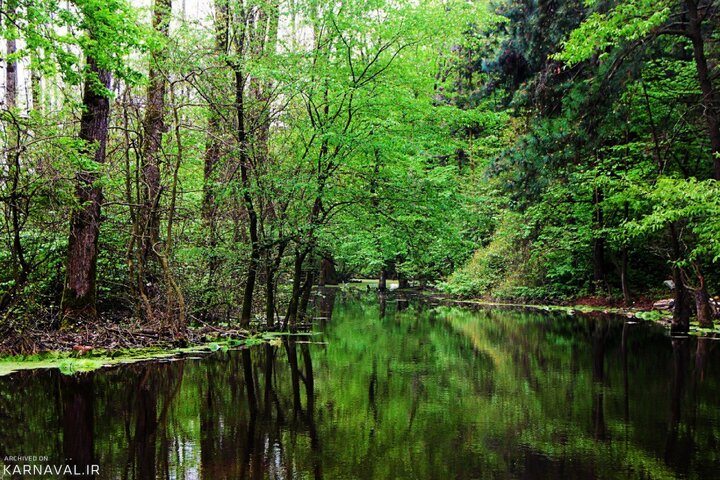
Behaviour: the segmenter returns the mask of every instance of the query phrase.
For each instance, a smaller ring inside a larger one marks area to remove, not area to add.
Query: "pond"
[[[671,339],[663,328],[651,323],[630,323],[621,318],[507,310],[478,310],[426,305],[390,296],[379,301],[376,292],[343,296],[327,289],[317,305],[314,334],[235,351],[215,352],[207,356],[134,364],[69,377],[56,370],[22,371],[0,379],[0,449],[5,469],[72,465],[77,476],[18,474],[11,478],[186,479],[301,479],[660,478],[717,478],[720,458],[720,350],[712,339]]]

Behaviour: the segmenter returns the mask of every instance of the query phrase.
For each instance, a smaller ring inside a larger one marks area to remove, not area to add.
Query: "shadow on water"
[[[218,352],[208,357],[132,365],[68,377],[55,370],[21,372],[0,379],[0,446],[6,467],[21,466],[18,455],[36,456],[52,464],[99,465],[99,474],[66,478],[148,479],[435,478],[712,478],[720,456],[720,356],[713,340],[670,338],[655,325],[624,323],[621,319],[599,316],[572,318],[563,315],[491,310],[477,312],[447,307],[430,307],[390,294],[356,294],[349,299],[326,287],[313,296],[318,334],[237,351]]]

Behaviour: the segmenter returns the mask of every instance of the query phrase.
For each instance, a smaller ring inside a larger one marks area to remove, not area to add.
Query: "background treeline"
[[[469,32],[476,43],[464,48],[465,68],[453,91],[453,101],[464,108],[492,108],[512,118],[503,128],[513,132],[511,146],[485,163],[483,173],[501,207],[494,219],[494,228],[467,265],[451,276],[446,289],[463,294],[491,293],[501,297],[540,298],[564,298],[587,294],[620,298],[629,305],[638,294],[663,287],[664,280],[675,282],[675,323],[685,325],[692,306],[703,324],[712,322],[708,294],[718,291],[717,261],[720,254],[720,192],[716,181],[720,178],[720,141],[718,92],[718,1],[534,1],[526,0],[496,3],[496,12],[505,19],[495,27]],[[487,129],[467,133],[487,137]],[[495,38],[499,45],[488,45],[486,38]]]
[[[717,47],[717,1],[415,1],[213,0],[189,12],[179,2],[156,0],[147,8],[120,0],[3,0],[1,9],[5,85],[2,112],[0,293],[3,328],[20,331],[27,326],[58,326],[115,312],[178,331],[194,318],[291,324],[304,314],[314,285],[358,275],[425,284],[439,282],[446,291],[471,296],[558,299],[591,294],[632,299],[672,278],[677,322],[685,324],[693,306],[705,323],[711,320],[708,298],[720,281],[713,267],[720,253],[717,181],[720,176]]]

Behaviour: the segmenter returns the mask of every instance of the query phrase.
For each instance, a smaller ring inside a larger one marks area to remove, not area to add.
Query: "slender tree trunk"
[[[673,265],[672,270],[672,274],[674,285],[674,298],[673,315],[671,327],[671,332],[681,334],[689,332],[689,322],[691,314],[689,293],[685,285],[681,268],[677,265]],[[681,256],[680,242],[675,225],[671,223],[670,227],[671,241],[675,261],[679,260]]]
[[[303,264],[308,252],[296,250],[295,255],[294,269],[292,291],[291,297],[284,323],[284,326],[293,325],[297,319],[298,307],[300,301],[302,280],[302,270]]]
[[[624,246],[622,251],[621,268],[621,284],[623,296],[623,301],[625,306],[630,306],[632,303],[632,298],[629,286],[628,275],[628,250],[626,246]]]
[[[248,143],[245,129],[244,94],[244,86],[245,80],[241,71],[237,68],[235,73],[236,89],[236,104],[238,128],[237,132],[238,146],[240,150],[240,165],[241,179],[244,192],[242,196],[248,218],[248,223],[251,246],[251,256],[248,268],[244,292],[240,322],[243,326],[249,324],[252,311],[252,303],[260,256],[258,229],[258,220],[250,191],[251,185],[249,173],[249,166]]]
[[[386,292],[387,290],[387,270],[384,266],[380,272],[378,287],[379,292]]]
[[[17,72],[17,62],[15,59],[11,59],[6,62],[5,102],[5,108],[8,110],[12,110],[16,108],[17,92],[17,83],[18,79]],[[17,49],[16,39],[12,38],[6,40],[6,54],[8,57],[16,53]],[[15,17],[16,0],[9,0],[6,7],[8,10],[9,17]]]
[[[624,244],[622,249],[621,270],[621,285],[623,296],[625,306],[630,306],[632,303],[632,297],[630,292],[628,276],[629,258],[627,244]],[[624,208],[624,218],[626,222],[629,218],[629,203],[625,201]]]
[[[103,198],[102,188],[97,185],[98,173],[91,171],[83,171],[76,174],[76,195],[78,206],[73,212],[71,218],[65,283],[61,305],[63,317],[63,327],[67,327],[71,321],[83,318],[94,321],[97,317],[96,306],[96,271],[98,251],[98,239],[101,220],[100,209]],[[110,103],[105,91],[99,91],[93,78],[85,81],[83,102],[84,108],[81,118],[79,139],[84,142],[83,153],[90,155],[97,164],[104,163],[107,137]],[[110,88],[111,76],[109,72],[98,67],[96,60],[92,57],[87,57],[88,72],[96,78],[100,86],[106,89]]]
[[[603,235],[596,232],[593,236],[592,246],[593,272],[593,284],[590,290],[595,293],[599,291],[605,291],[605,269],[604,265],[605,259],[605,239]],[[593,201],[595,220],[595,230],[601,230],[604,226],[604,217],[602,209],[602,204],[604,195],[600,188],[595,188],[593,194]]]
[[[717,97],[713,84],[704,49],[705,43],[702,30],[702,20],[698,11],[698,0],[686,0],[685,2],[688,12],[688,18],[687,33],[692,43],[695,65],[702,94],[703,114],[705,119],[711,145],[711,151],[714,163],[714,178],[720,181],[720,114],[718,110]]]
[[[7,192],[9,215],[11,235],[11,254],[13,271],[14,285],[0,295],[0,312],[8,307],[16,297],[17,291],[21,289],[28,279],[30,266],[26,260],[21,239],[23,207],[23,194],[21,190],[21,166],[20,127],[16,120],[17,92],[17,60],[9,59],[6,64],[6,73],[5,108],[10,112],[11,120],[6,122],[7,150],[7,180],[10,184]],[[16,39],[8,39],[6,45],[8,57],[16,52]],[[8,5],[9,16],[14,16],[15,4],[12,0]]]
[[[281,264],[283,256],[287,243],[281,243],[278,248],[275,258],[271,261],[269,257],[266,269],[266,324],[270,327],[274,326],[275,322],[275,313],[276,307],[275,302],[276,276]],[[270,254],[268,250],[268,258]]]

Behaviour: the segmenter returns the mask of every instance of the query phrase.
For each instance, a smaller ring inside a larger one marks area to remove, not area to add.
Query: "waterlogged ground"
[[[483,310],[479,312],[447,307],[421,307],[391,298],[380,304],[375,292],[347,301],[327,295],[318,305],[317,335],[300,340],[289,337],[240,351],[219,351],[197,358],[148,362],[71,375],[55,370],[22,371],[0,378],[0,458],[8,469],[32,465],[73,465],[82,473],[97,464],[101,479],[176,479],[307,478],[343,479],[606,478],[718,478],[720,430],[720,349],[715,341],[704,339],[670,339],[663,328],[648,322],[630,324],[605,316],[573,317],[558,313]]]

